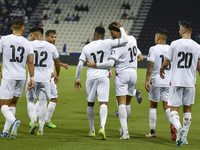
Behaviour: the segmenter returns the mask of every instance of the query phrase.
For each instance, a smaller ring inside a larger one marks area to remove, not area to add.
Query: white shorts
[[[115,75],[115,88],[116,96],[121,96],[125,95],[134,96],[134,92],[137,80],[137,73],[135,69],[124,69],[126,70],[122,70],[119,74]]]
[[[195,87],[181,87],[171,86],[170,89],[169,95],[170,93],[168,104],[169,106],[178,107],[182,105],[191,106],[189,105],[194,104],[195,98]]]
[[[169,87],[158,87],[151,85],[150,84],[149,99],[154,102],[159,102],[161,98],[162,101],[168,102],[169,96]]]
[[[31,98],[29,99],[34,99],[39,98],[39,100],[49,100],[51,97],[51,87],[50,82],[34,82],[34,87],[29,91],[28,92],[27,88],[29,81],[27,81],[26,88],[26,97],[27,99]]]
[[[55,83],[51,83],[51,99],[58,98],[58,94],[57,87]]]
[[[86,80],[86,95],[88,102],[95,102],[96,96],[97,94],[98,96],[98,102],[108,102],[109,97],[110,83],[109,78],[107,77],[102,77],[104,78],[100,78],[92,80]]]
[[[25,80],[13,80],[1,79],[0,95],[0,99],[12,99],[14,95],[16,97],[21,97],[23,91],[24,83],[25,85]]]

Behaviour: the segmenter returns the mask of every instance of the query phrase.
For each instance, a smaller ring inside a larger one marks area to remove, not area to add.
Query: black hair
[[[13,28],[18,30],[22,28],[24,25],[24,21],[21,19],[17,19],[13,20],[13,21],[11,25]]]
[[[112,31],[120,32],[120,30],[116,27],[112,26],[114,25],[118,25],[117,24],[116,22],[112,22],[108,27],[109,30],[114,30]]]
[[[47,30],[45,34],[45,36],[49,36],[51,34],[56,34],[56,30]]]
[[[43,29],[40,27],[34,27],[29,30],[30,33],[35,32],[36,32],[36,31],[41,33],[43,36]]]
[[[95,30],[96,33],[104,35],[105,33],[105,29],[102,27],[96,27]]]
[[[191,22],[182,21],[181,24],[181,26],[188,30],[188,31],[192,32],[193,28],[193,26]]]
[[[163,29],[159,29],[156,33],[156,34],[160,34],[165,36],[168,37],[168,33],[167,30]]]

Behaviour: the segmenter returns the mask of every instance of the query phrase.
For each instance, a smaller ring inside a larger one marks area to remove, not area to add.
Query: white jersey
[[[165,77],[163,80],[160,76],[160,69],[164,60],[164,57],[167,53],[169,49],[169,45],[167,45],[157,44],[157,45],[150,47],[148,56],[147,61],[154,63],[154,65],[153,67],[151,81],[152,85],[156,86],[157,87],[168,87],[170,85],[171,71],[171,64],[169,64],[169,65],[165,71]]]
[[[46,41],[42,40],[36,40],[32,41],[33,51],[34,49],[34,68],[35,66],[34,73],[34,77],[36,82],[50,82],[52,69],[52,65],[54,65],[53,60],[58,59],[59,57],[58,51],[57,51],[56,47],[52,44]]]
[[[83,47],[83,48],[82,52],[79,58],[79,60],[83,60],[81,61],[86,62],[87,59],[95,62],[96,63],[102,63],[108,60],[109,54],[110,56],[110,51],[112,47],[118,46],[118,44],[119,44],[117,40],[106,39],[104,40],[98,40],[90,42],[90,43]],[[107,77],[109,74],[109,69],[90,68],[89,68],[87,70],[87,80],[90,80],[102,77]]]
[[[189,87],[194,87],[196,83],[196,71],[197,67],[198,59],[200,59],[200,47],[196,42],[191,39],[187,39],[181,38],[181,39],[174,41],[171,44],[168,52],[166,56],[166,59],[170,61],[171,61],[172,67],[171,78],[171,82],[172,86]]]
[[[0,53],[2,53],[3,61],[3,67],[2,74],[2,78],[7,79],[22,80],[26,80],[26,66],[27,58],[29,55],[33,55],[33,50],[31,45],[29,41],[22,36],[17,36],[13,34],[12,34],[5,36],[1,37],[0,44]]]
[[[128,43],[125,44],[119,47],[115,48],[111,50],[111,55],[110,53],[109,59],[112,59],[116,61],[116,72],[118,73],[123,70],[129,68],[137,69],[137,59],[138,55],[137,54],[139,53],[139,49],[137,48],[137,44],[136,39],[132,36],[128,36]],[[141,52],[140,53],[141,55]]]

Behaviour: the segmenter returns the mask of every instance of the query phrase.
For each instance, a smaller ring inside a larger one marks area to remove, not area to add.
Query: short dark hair
[[[47,30],[45,34],[45,36],[50,36],[50,34],[56,34],[56,30]]]
[[[17,19],[13,20],[13,21],[11,25],[13,28],[14,29],[18,30],[22,28],[24,25],[24,21],[20,19]]]
[[[192,23],[191,22],[181,21],[181,26],[188,30],[188,31],[192,33],[193,27]]]
[[[109,30],[113,30],[117,32],[121,32],[120,31],[117,27],[112,26],[114,25],[118,25],[117,24],[116,22],[112,22],[108,27]]]
[[[160,34],[165,36],[168,37],[168,33],[167,30],[163,29],[159,29],[156,33],[156,34]]]
[[[95,29],[95,33],[101,34],[104,35],[105,33],[105,29],[102,27],[96,27]]]
[[[34,27],[29,30],[30,33],[35,32],[40,32],[43,36],[43,29],[40,27]]]

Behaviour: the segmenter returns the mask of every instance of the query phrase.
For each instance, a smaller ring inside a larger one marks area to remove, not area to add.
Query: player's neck
[[[191,39],[191,34],[183,34],[182,37],[183,38],[187,39]]]
[[[17,36],[21,36],[23,34],[19,31],[13,31],[13,34]]]

